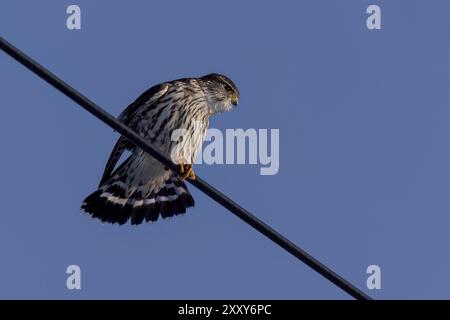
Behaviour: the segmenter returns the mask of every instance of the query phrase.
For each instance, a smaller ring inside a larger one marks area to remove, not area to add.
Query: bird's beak
[[[236,108],[238,104],[238,99],[237,95],[233,95],[232,98],[231,102]]]

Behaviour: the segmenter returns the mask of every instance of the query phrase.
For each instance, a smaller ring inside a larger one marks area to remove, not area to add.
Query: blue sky
[[[215,72],[227,74],[241,89],[240,107],[213,119],[210,126],[221,130],[237,128],[280,129],[280,167],[277,175],[261,176],[257,165],[199,165],[195,172],[375,298],[450,298],[449,290],[450,162],[449,144],[450,60],[448,1],[221,1],[3,1],[0,5],[0,34],[116,116],[147,87],[163,81]],[[185,216],[136,227],[104,225],[83,215],[79,209],[83,198],[95,189],[117,134],[5,55],[0,53],[1,156],[0,298],[103,298],[196,299],[200,298],[273,299],[347,299],[348,296],[191,186],[197,204]],[[366,28],[366,9],[372,3],[382,7],[382,30],[371,31]],[[70,31],[66,28],[66,7],[75,2],[82,10],[82,29]],[[66,267],[72,264],[81,266],[82,290],[66,289]],[[366,267],[373,264],[381,266],[382,290],[366,289]]]

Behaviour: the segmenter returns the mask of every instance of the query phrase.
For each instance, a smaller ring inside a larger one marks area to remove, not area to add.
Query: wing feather
[[[149,107],[152,105],[166,94],[169,88],[169,83],[164,83],[152,87],[146,91],[140,96],[131,104],[119,115],[118,119],[128,125],[129,123],[136,113],[138,113],[140,109]]]
[[[140,111],[140,110],[147,109],[164,96],[167,92],[169,88],[169,83],[163,83],[150,88],[140,96],[119,115],[118,119],[128,126],[132,120]],[[130,148],[130,144],[122,135],[118,140],[112,152],[111,153],[104,170],[99,186],[102,186],[111,177],[115,167],[121,156],[126,149]]]

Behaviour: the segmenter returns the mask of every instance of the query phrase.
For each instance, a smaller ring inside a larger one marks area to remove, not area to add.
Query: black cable
[[[219,191],[197,176],[195,180],[187,180],[193,185],[257,230],[320,274],[353,297],[360,300],[371,300],[370,297],[299,247],[272,228],[263,222]],[[61,92],[81,106],[86,110],[118,132],[128,140],[145,151],[176,172],[178,168],[173,162],[132,130],[77,91],[41,65],[25,54],[1,37],[0,38],[0,47],[3,51]]]

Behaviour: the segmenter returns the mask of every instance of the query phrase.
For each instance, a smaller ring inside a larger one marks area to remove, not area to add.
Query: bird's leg
[[[179,164],[178,166],[179,176],[181,181],[186,180],[184,179],[188,178],[192,180],[195,180],[195,172],[194,172],[192,164]]]

